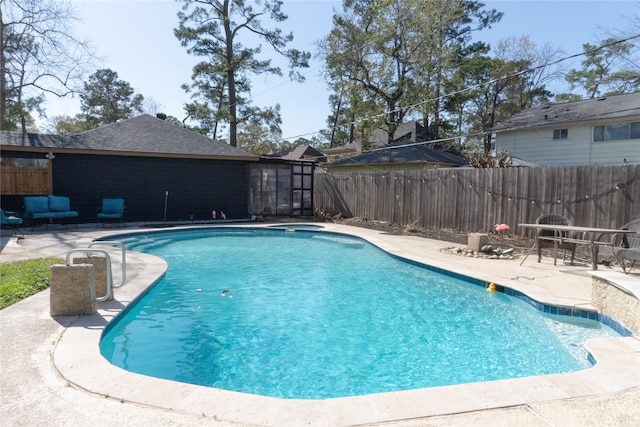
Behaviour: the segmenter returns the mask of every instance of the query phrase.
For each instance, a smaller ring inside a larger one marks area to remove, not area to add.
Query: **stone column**
[[[488,235],[484,233],[470,233],[468,236],[468,248],[475,252],[479,252],[482,247],[488,244]]]
[[[95,291],[93,265],[87,264],[80,264],[71,266],[63,265],[52,265],[50,268],[50,316],[78,315],[88,315],[97,313],[97,305],[95,297]]]

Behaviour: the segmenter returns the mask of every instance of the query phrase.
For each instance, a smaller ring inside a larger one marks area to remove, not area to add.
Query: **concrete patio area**
[[[44,291],[0,311],[0,418],[4,426],[50,425],[55,426],[98,424],[108,426],[133,425],[209,426],[387,425],[410,426],[607,426],[640,425],[640,341],[637,336],[589,341],[588,348],[598,362],[595,367],[580,372],[316,401],[276,399],[195,386],[132,374],[110,365],[99,353],[98,342],[104,326],[143,291],[161,277],[166,267],[164,261],[149,255],[127,251],[127,285],[116,289],[115,300],[99,304],[98,314],[91,316],[65,316],[53,318],[49,315],[49,290]],[[592,275],[596,274],[640,295],[640,273],[637,268],[627,276],[618,268],[603,267],[593,274],[587,261],[571,266],[559,261],[555,267],[552,258],[544,258],[540,264],[531,256],[520,266],[520,260],[495,260],[463,257],[443,253],[440,249],[454,244],[411,236],[387,235],[376,231],[321,222],[325,229],[359,236],[394,254],[521,291],[536,300],[547,304],[584,308],[591,307]],[[47,256],[65,256],[70,249],[87,246],[94,239],[123,232],[118,228],[95,229],[93,225],[81,225],[79,229],[58,229],[25,233],[24,239],[1,238],[0,262]],[[154,229],[130,223],[124,232],[149,231]],[[118,252],[114,250],[114,276],[117,280],[121,271]]]

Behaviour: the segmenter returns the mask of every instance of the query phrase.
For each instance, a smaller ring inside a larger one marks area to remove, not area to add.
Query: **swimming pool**
[[[101,342],[101,353],[115,365],[142,374],[224,389],[277,397],[317,399],[572,371],[590,366],[581,343],[591,336],[618,336],[612,330],[595,321],[542,314],[526,303],[501,293],[488,293],[481,282],[451,276],[392,256],[358,238],[306,230],[261,230],[244,228],[155,233],[130,237],[125,242],[129,248],[161,256],[170,264],[166,277],[108,327]]]

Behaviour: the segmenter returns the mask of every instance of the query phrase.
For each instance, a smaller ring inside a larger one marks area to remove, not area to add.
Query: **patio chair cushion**
[[[48,198],[48,206],[50,212],[67,212],[71,211],[70,205],[70,201],[69,197],[49,195]]]
[[[79,213],[76,211],[62,211],[60,212],[51,212],[49,213],[49,217],[58,218],[74,218],[78,217]]]
[[[0,208],[0,219],[1,225],[7,225],[14,226],[21,225],[22,223],[22,219],[16,216],[9,214],[10,215],[5,214],[4,210]]]
[[[102,200],[102,208],[101,213],[104,215],[117,215],[116,217],[121,216],[124,208],[124,199],[120,198],[106,198]]]
[[[28,196],[24,198],[25,209],[30,213],[36,214],[37,213],[44,213],[49,212],[48,196]]]
[[[46,212],[39,212],[31,213],[31,218],[33,219],[52,218],[54,217],[54,213],[48,211]]]
[[[97,216],[98,219],[114,219],[114,220],[123,218],[122,217],[122,214],[105,214],[99,213]]]

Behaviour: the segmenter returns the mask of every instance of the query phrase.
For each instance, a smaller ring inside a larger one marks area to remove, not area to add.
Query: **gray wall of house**
[[[593,123],[586,124],[562,125],[554,127],[516,130],[496,133],[496,151],[505,150],[512,156],[544,166],[614,165],[621,165],[624,159],[630,164],[640,164],[640,139],[629,139],[609,141],[593,141]],[[567,131],[567,139],[553,139],[553,131],[562,129]],[[606,124],[599,122],[595,124]]]
[[[165,220],[165,199],[166,201],[166,221],[189,221],[192,214],[194,220],[210,220],[212,210],[224,211],[228,219],[247,218],[247,166],[245,161],[232,161],[91,155],[57,154],[53,162],[53,194],[70,197],[72,207],[79,211],[79,223],[96,221],[96,214],[103,198],[121,197],[125,199],[125,221],[147,221],[152,222]],[[22,211],[22,196],[2,196],[3,206]]]

